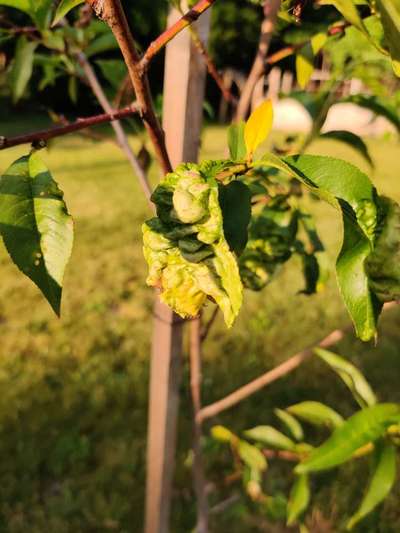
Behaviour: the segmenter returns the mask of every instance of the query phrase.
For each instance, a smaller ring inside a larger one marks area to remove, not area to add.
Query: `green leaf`
[[[303,474],[297,477],[291,491],[288,503],[287,515],[288,513],[287,524],[289,526],[295,524],[299,517],[304,513],[308,506],[310,501],[310,490],[308,476]]]
[[[392,60],[393,69],[396,75],[400,78],[400,3],[396,0],[376,0],[376,5],[381,16],[381,20],[384,30],[385,38],[388,44],[390,53]]]
[[[37,154],[33,153],[14,162],[0,179],[0,231],[7,249],[13,261],[40,289],[54,310],[59,316],[64,272],[72,250],[73,234],[73,223],[63,199],[63,195],[50,173]]]
[[[21,36],[17,42],[14,59],[10,74],[10,78],[12,89],[12,99],[15,105],[21,98],[26,89],[32,75],[35,50],[38,44],[35,42],[28,41],[25,36]]]
[[[300,418],[305,421],[317,426],[327,426],[333,428],[339,427],[344,421],[341,415],[328,406],[322,403],[314,401],[304,401],[286,408],[288,412]]]
[[[353,103],[359,106],[367,109],[371,111],[377,115],[386,118],[397,130],[400,135],[400,115],[397,108],[389,102],[385,101],[384,99],[377,96],[368,96],[359,94],[357,95],[353,95],[341,100],[341,102],[348,102]]]
[[[295,470],[298,474],[302,474],[324,470],[332,468],[348,461],[358,449],[381,438],[385,433],[388,427],[393,424],[399,423],[400,419],[400,405],[387,403],[383,403],[363,409],[352,416],[341,426],[337,428],[329,439],[319,447],[312,450],[308,458],[298,465]]]
[[[312,39],[299,50],[296,55],[296,72],[297,80],[301,88],[304,89],[311,77],[314,70],[314,59],[316,54],[318,53],[325,43],[327,39],[327,35],[324,33],[318,33],[312,37]]]
[[[296,444],[292,440],[282,433],[271,426],[265,425],[263,426],[258,426],[244,432],[247,437],[277,449],[286,450],[295,450]]]
[[[304,433],[301,425],[296,418],[286,411],[281,409],[276,408],[274,411],[275,415],[279,418],[284,425],[292,436],[296,441],[300,441],[304,439]]]
[[[246,147],[244,137],[244,133],[245,125],[244,121],[240,121],[237,123],[232,123],[228,129],[228,145],[231,159],[235,161],[236,160],[240,160],[246,158]]]
[[[382,443],[377,449],[375,453],[375,467],[367,490],[360,506],[356,513],[352,516],[347,525],[347,530],[351,530],[354,526],[366,516],[387,497],[393,487],[396,477],[396,449],[391,443]]]
[[[53,0],[31,0],[31,16],[37,26],[40,30],[45,30],[49,25],[51,21],[52,10],[53,4]]]
[[[248,186],[242,182],[238,181],[233,181],[226,185],[219,185],[219,202],[221,207],[223,218],[223,226],[225,238],[229,245],[230,249],[234,251],[237,255],[241,254],[246,246],[248,238],[248,227],[251,217],[251,192]]]
[[[266,459],[260,450],[256,446],[252,445],[245,441],[241,440],[240,439],[237,450],[240,457],[243,461],[250,469],[258,471],[263,471],[267,469],[267,463]]]
[[[332,139],[341,142],[350,146],[360,153],[361,156],[366,160],[369,165],[374,166],[371,158],[366,144],[361,137],[349,131],[343,130],[331,130],[320,135],[320,139]]]
[[[272,129],[273,117],[272,101],[268,99],[253,111],[245,125],[244,132],[244,137],[248,159],[251,159],[253,154],[257,148],[267,137]]]
[[[375,336],[377,319],[381,310],[381,306],[376,297],[370,289],[368,277],[365,271],[365,260],[373,250],[375,229],[377,220],[375,197],[375,190],[368,177],[356,167],[344,161],[328,157],[305,155],[287,157],[283,160],[269,154],[263,160],[300,180],[319,196],[341,210],[342,214],[344,230],[344,237],[342,247],[336,265],[338,282],[344,301],[355,326],[357,334],[362,340],[369,340]]]
[[[73,9],[75,7],[83,3],[84,3],[85,0],[61,0],[58,5],[52,24],[53,25],[57,24],[61,19],[67,15],[69,11]]]
[[[366,379],[356,366],[337,354],[321,348],[316,348],[314,351],[318,357],[319,357],[335,371],[351,391],[354,397],[361,407],[371,406],[376,404],[377,400],[375,395]]]
[[[29,15],[31,10],[31,0],[0,0],[0,6],[12,7],[13,8],[17,9],[26,13]]]

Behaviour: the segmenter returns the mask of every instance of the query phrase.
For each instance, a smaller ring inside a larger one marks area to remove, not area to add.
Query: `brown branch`
[[[296,369],[304,362],[312,357],[315,348],[326,348],[335,344],[342,340],[345,334],[353,328],[352,323],[341,330],[337,329],[333,331],[318,343],[296,354],[278,366],[262,375],[223,398],[201,409],[198,416],[199,421],[202,422],[207,419],[213,417],[235,405],[257,392],[266,386],[285,376]],[[394,308],[399,302],[389,302],[384,305],[383,311],[387,311]]]
[[[265,61],[272,37],[273,32],[275,28],[277,16],[280,6],[280,0],[265,0],[264,5],[264,13],[265,17],[262,23],[261,32],[258,49],[249,75],[247,79],[239,100],[236,115],[236,120],[243,120],[246,118],[255,86],[265,70]]]
[[[66,125],[30,133],[8,138],[6,137],[0,136],[0,150],[23,144],[29,144],[35,142],[44,142],[50,139],[78,131],[93,126],[106,123],[125,118],[139,112],[138,106],[136,103],[118,110],[112,113],[101,114],[85,118],[78,118],[76,121]]]
[[[160,51],[171,40],[186,27],[190,25],[198,19],[200,15],[212,6],[216,0],[201,0],[196,3],[194,7],[181,17],[178,21],[165,31],[156,39],[151,43],[145,52],[141,61],[140,65],[143,70],[147,69],[150,62]]]
[[[216,305],[210,318],[207,323],[206,323],[202,329],[200,337],[201,342],[204,342],[208,336],[209,333],[218,315],[219,309],[220,308]]]
[[[197,523],[195,528],[197,533],[208,533],[208,520],[209,512],[203,461],[201,446],[202,428],[201,421],[198,420],[198,415],[201,409],[201,382],[202,378],[201,367],[201,340],[200,336],[201,328],[201,319],[198,317],[190,321],[190,381],[194,420],[193,433],[193,473],[194,489],[196,494],[197,514]]]
[[[150,200],[152,191],[145,172],[139,163],[130,145],[126,134],[120,122],[114,120],[111,124],[115,133],[118,145],[124,153],[135,174],[138,179],[145,196],[151,207],[154,207]],[[83,52],[79,52],[76,57],[94,94],[105,112],[110,113],[114,111],[103,90],[94,71]]]
[[[157,158],[164,172],[168,174],[172,169],[171,163],[167,151],[164,138],[164,134],[155,112],[147,77],[141,66],[139,53],[136,49],[135,43],[132,35],[120,0],[87,0],[99,17],[103,19],[110,27],[118,43],[124,58],[136,96],[139,112],[154,147]]]
[[[304,350],[293,356],[288,360],[262,375],[228,395],[224,398],[209,405],[201,409],[198,417],[201,422],[208,418],[213,417],[225,410],[230,408],[271,383],[285,376],[297,368],[313,355],[313,351],[316,345]],[[343,338],[344,334],[343,330],[334,330],[317,345],[320,347],[327,347],[337,343]]]
[[[224,99],[228,102],[237,106],[238,100],[231,92],[226,86],[222,77],[219,73],[203,42],[192,25],[190,28],[191,37],[198,51],[203,58],[206,64],[208,72],[215,82],[219,88],[221,92]]]

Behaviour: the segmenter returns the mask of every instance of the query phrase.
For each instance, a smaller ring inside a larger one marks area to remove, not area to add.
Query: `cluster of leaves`
[[[388,495],[393,487],[396,477],[396,447],[400,442],[400,404],[378,403],[375,394],[361,372],[351,363],[337,354],[321,349],[316,349],[315,354],[331,368],[342,380],[349,389],[361,409],[345,420],[339,413],[326,404],[314,401],[306,401],[273,411],[283,427],[283,431],[271,425],[263,425],[244,431],[244,438],[239,437],[223,426],[214,426],[211,431],[213,437],[217,440],[230,445],[234,455],[238,459],[245,489],[252,499],[268,507],[273,506],[274,498],[264,493],[263,483],[268,466],[268,456],[295,461],[294,480],[288,499],[282,503],[288,526],[300,522],[302,531],[307,531],[303,519],[311,500],[311,474],[321,471],[331,469],[365,456],[371,456],[371,472],[370,481],[358,509],[347,522],[346,529],[350,530],[379,505]],[[306,439],[302,421],[314,427],[327,430],[332,433],[322,444],[316,447]]]
[[[230,250],[226,247],[226,252],[235,254],[238,259],[244,284],[254,289],[261,289],[269,280],[277,266],[289,258],[293,251],[303,254],[306,274],[311,281],[307,282],[306,292],[312,292],[318,285],[320,274],[316,255],[304,252],[304,245],[296,239],[298,212],[289,205],[288,196],[277,195],[268,178],[263,178],[262,169],[277,169],[280,179],[293,180],[301,183],[312,193],[332,205],[341,213],[344,231],[343,242],[337,262],[337,277],[342,296],[355,326],[358,336],[363,340],[369,340],[376,335],[377,320],[384,302],[397,299],[399,295],[400,279],[396,262],[400,245],[400,234],[397,229],[399,208],[394,201],[380,196],[367,176],[351,164],[334,158],[306,155],[289,156],[280,158],[272,154],[266,154],[260,158],[254,158],[255,151],[269,132],[272,124],[272,107],[270,101],[265,101],[250,117],[247,123],[235,125],[230,129],[229,138],[231,159],[214,163],[206,162],[196,168],[204,181],[213,180],[232,186],[236,180],[242,187],[230,190],[230,198],[220,202],[224,235]],[[246,204],[251,195],[243,192],[246,182],[251,184],[252,180],[259,184],[261,178],[267,195],[271,192],[272,199],[253,220],[248,234],[248,208]],[[207,224],[209,211],[199,212],[197,200],[187,204],[189,212],[184,215]],[[313,227],[306,223],[306,229],[313,244],[313,252],[321,252],[323,248]],[[173,175],[174,187],[178,190],[186,188],[187,174],[179,172]],[[158,210],[159,224],[164,221],[160,201],[165,184],[154,197]],[[179,314],[184,304],[168,296],[169,303]],[[160,261],[157,254],[152,254],[150,264]],[[207,258],[196,257],[197,265],[206,262]],[[168,209],[176,208],[176,204],[171,199],[167,205]],[[160,276],[150,280],[152,285],[157,284]],[[241,204],[244,216],[236,210]],[[230,302],[236,310],[238,302]],[[174,246],[174,250],[177,254],[180,246]],[[184,316],[192,314],[185,310]],[[186,259],[180,250],[181,259]],[[179,296],[185,300],[186,294]],[[167,176],[168,183],[173,179]],[[232,258],[229,254],[229,265]]]

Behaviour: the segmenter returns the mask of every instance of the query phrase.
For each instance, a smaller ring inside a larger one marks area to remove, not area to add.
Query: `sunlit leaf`
[[[251,159],[253,154],[257,148],[267,137],[271,130],[273,121],[273,113],[272,102],[268,99],[253,111],[245,125],[244,132],[244,136],[248,159]]]
[[[240,440],[237,447],[237,450],[240,457],[247,466],[253,470],[262,471],[266,470],[267,466],[267,461],[262,453],[256,446],[252,445],[245,441]]]
[[[244,138],[244,133],[245,125],[244,121],[240,121],[237,123],[233,123],[228,129],[228,145],[231,159],[235,161],[236,160],[240,160],[246,158],[246,146]]]
[[[344,421],[341,415],[328,406],[322,403],[314,401],[304,401],[287,408],[287,411],[307,422],[317,426],[325,426],[333,428],[339,427]]]
[[[231,442],[235,437],[235,435],[227,428],[221,425],[216,425],[211,428],[211,434],[213,438],[219,441],[224,442]]]
[[[389,426],[400,422],[400,405],[396,404],[383,403],[363,409],[352,416],[342,425],[337,428],[328,440],[319,447],[314,449],[306,459],[296,467],[295,471],[300,474],[324,470],[332,468],[348,461],[358,449],[381,438],[385,433]]]
[[[291,491],[289,499],[288,506],[287,515],[288,513],[287,524],[290,526],[296,523],[300,516],[304,513],[308,506],[310,501],[310,490],[308,476],[304,474],[297,477]]]
[[[78,5],[82,4],[86,0],[61,0],[58,5],[57,8],[54,18],[52,25],[53,23],[53,25],[57,24],[60,20],[68,14],[70,10],[71,10]]]
[[[381,16],[381,21],[384,28],[385,38],[388,44],[392,60],[393,69],[396,75],[400,78],[400,4],[398,0],[376,0],[376,5]]]
[[[64,272],[72,250],[73,234],[73,224],[63,199],[63,195],[50,173],[37,154],[33,153],[14,162],[0,179],[0,231],[7,249],[14,262],[40,289],[54,310],[59,316]]]
[[[17,42],[14,59],[10,75],[10,79],[12,88],[12,98],[14,103],[18,102],[24,94],[32,75],[35,49],[36,49],[39,43],[32,41],[28,41],[25,36],[21,36]]]
[[[247,437],[264,444],[273,448],[284,450],[295,450],[296,444],[292,440],[282,433],[271,426],[265,425],[261,426],[258,426],[244,432]]]
[[[354,397],[361,407],[371,406],[376,404],[377,400],[375,395],[369,384],[359,369],[347,360],[337,354],[321,348],[317,348],[313,351],[338,374],[350,390]]]
[[[396,477],[396,448],[390,443],[382,443],[377,449],[375,453],[375,463],[373,473],[367,490],[360,506],[356,513],[352,516],[347,525],[347,529],[350,530],[359,522],[379,505],[387,496],[390,492],[394,484]]]
[[[278,417],[294,439],[297,441],[300,441],[304,439],[304,433],[301,425],[296,418],[286,411],[281,409],[274,409],[274,414]]]

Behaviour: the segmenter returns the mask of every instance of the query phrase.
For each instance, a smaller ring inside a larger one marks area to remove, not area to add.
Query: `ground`
[[[61,321],[56,318],[36,288],[17,271],[1,246],[0,327],[0,530],[9,533],[75,533],[140,531],[142,522],[149,344],[153,293],[144,285],[146,270],[141,250],[140,225],[150,213],[129,167],[116,146],[109,142],[97,143],[74,135],[54,141],[43,157],[64,192],[69,209],[75,220],[75,246],[66,276]],[[326,291],[313,297],[296,294],[303,286],[296,261],[286,265],[276,280],[260,294],[246,293],[245,304],[236,325],[229,333],[219,319],[205,347],[203,402],[210,403],[349,321],[339,296],[333,272]],[[222,423],[237,431],[271,420],[272,408],[307,399],[321,399],[347,416],[356,408],[346,390],[321,364],[313,361],[206,425],[207,436],[211,423]],[[360,365],[381,399],[400,402],[399,311],[388,311],[381,321],[378,343],[361,344],[351,333],[334,349]],[[322,512],[326,519],[339,523],[357,507],[367,474],[366,461],[351,468],[316,478],[313,488],[316,521]],[[398,144],[393,138],[367,140],[377,170],[370,170],[352,150],[330,141],[322,141],[312,146],[310,152],[340,156],[369,172],[379,190],[400,200],[400,183],[397,170]],[[177,477],[173,511],[173,533],[187,533],[193,525],[194,511],[190,472],[190,409],[185,366],[183,378]],[[212,520],[215,533],[262,531],[263,520],[244,496],[232,509]],[[331,207],[317,203],[312,205],[333,266],[341,231],[339,219]],[[363,527],[362,531],[392,533],[400,530],[399,487],[396,494]],[[230,454],[207,438],[208,480],[216,482],[232,468]],[[223,128],[212,126],[205,129],[202,149],[203,157],[222,157],[226,151]],[[269,490],[286,491],[290,477],[285,467],[272,467]],[[0,172],[26,151],[26,146],[0,152]],[[157,181],[157,168],[152,165],[152,181]],[[239,492],[240,484],[228,490]],[[136,149],[140,140],[133,139]]]

